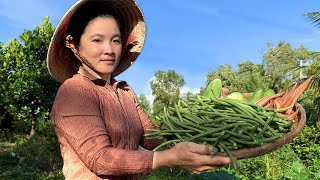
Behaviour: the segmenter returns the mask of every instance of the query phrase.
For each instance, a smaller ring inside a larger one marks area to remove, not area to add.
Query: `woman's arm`
[[[98,97],[92,85],[88,82],[82,82],[85,80],[69,80],[63,84],[58,92],[52,111],[52,118],[58,137],[65,139],[88,169],[98,175],[119,175],[137,174],[141,173],[146,174],[152,170],[152,164],[153,152],[149,151],[127,150],[115,148],[112,145],[111,140],[105,127],[104,121],[101,117],[100,112]]]

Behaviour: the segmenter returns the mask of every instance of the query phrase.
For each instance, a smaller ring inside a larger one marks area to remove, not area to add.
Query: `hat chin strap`
[[[91,64],[90,62],[80,55],[79,51],[77,50],[73,42],[71,41],[73,41],[73,37],[70,35],[69,34],[66,38],[66,47],[71,49],[74,54],[80,61],[84,67],[87,71],[90,71],[90,74],[94,75],[98,78],[96,79],[102,79],[98,74]]]

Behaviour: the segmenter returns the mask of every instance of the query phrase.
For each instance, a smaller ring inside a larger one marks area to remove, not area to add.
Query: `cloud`
[[[151,106],[152,106],[154,100],[154,96],[151,94],[147,94],[149,95],[146,95],[147,100],[149,101]]]
[[[303,45],[312,44],[318,42],[320,42],[320,31],[314,31],[310,34],[306,34],[300,35],[292,40],[294,42],[299,45],[300,44],[305,44]]]
[[[196,88],[188,87],[185,86],[181,89],[180,94],[182,95],[187,93],[190,92],[193,94],[198,94],[200,92],[200,88]]]
[[[308,38],[302,39],[299,41],[303,44],[306,43],[308,43],[320,40],[320,37],[312,37],[314,38]]]
[[[152,95],[152,90],[150,86],[148,86],[144,92],[146,92],[146,97],[149,101],[152,106],[153,102],[153,101],[155,97]],[[148,80],[148,84],[150,84],[151,81],[155,79],[154,75],[153,77]]]

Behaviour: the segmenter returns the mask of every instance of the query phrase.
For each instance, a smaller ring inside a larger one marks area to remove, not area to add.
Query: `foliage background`
[[[54,28],[48,17],[44,17],[42,24],[33,30],[26,30],[16,39],[10,39],[8,44],[0,43],[0,140],[0,179],[64,179],[61,170],[62,162],[56,137],[50,122],[50,110],[57,90],[60,84],[52,79],[46,69],[46,53]],[[290,87],[293,83],[302,81],[311,75],[316,75],[314,79],[299,101],[306,110],[308,118],[307,125],[302,133],[291,143],[267,155],[238,162],[241,167],[239,171],[235,172],[227,167],[216,171],[195,175],[175,169],[159,169],[143,179],[207,179],[221,177],[225,179],[320,179],[320,140],[319,136],[320,94],[319,82],[320,62],[320,56],[319,52],[310,51],[302,45],[294,49],[289,42],[280,42],[276,45],[266,42],[267,50],[264,54],[262,64],[255,64],[248,60],[240,62],[236,69],[227,64],[221,65],[206,74],[207,84],[214,78],[220,78],[226,87],[232,91],[253,92],[257,87],[270,88],[279,91]],[[154,73],[154,78],[150,83],[152,94],[155,98],[154,102],[149,102],[143,93],[139,97],[140,103],[155,124],[158,124],[157,119],[161,114],[164,106],[170,106],[180,98],[187,99],[197,95],[190,92],[183,94],[179,93],[185,82],[182,74],[181,75],[173,69],[166,71],[159,70]],[[203,93],[204,85],[199,93]]]

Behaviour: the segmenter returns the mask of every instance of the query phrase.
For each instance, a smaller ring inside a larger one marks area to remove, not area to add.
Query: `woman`
[[[217,168],[230,163],[230,158],[209,155],[213,149],[208,146],[187,142],[180,143],[170,149],[156,152],[150,151],[160,142],[153,140],[146,140],[143,135],[150,129],[155,127],[139,105],[136,95],[125,81],[117,81],[114,77],[126,70],[135,60],[141,51],[145,38],[145,22],[141,11],[134,0],[80,0],[71,7],[62,18],[55,31],[49,47],[47,61],[50,74],[62,84],[57,94],[52,110],[52,121],[59,141],[64,164],[63,173],[67,179],[137,179],[140,175],[149,173],[153,170],[162,167],[177,167],[195,173]],[[143,147],[148,150],[139,150],[139,146]]]

